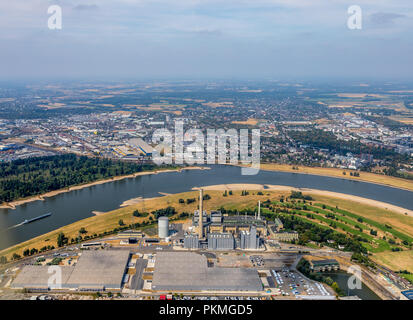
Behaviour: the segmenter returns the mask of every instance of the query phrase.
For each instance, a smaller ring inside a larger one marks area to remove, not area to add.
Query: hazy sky
[[[75,77],[93,79],[130,78],[259,78],[294,79],[315,77],[397,79],[413,79],[413,0],[187,0],[0,0],[0,79],[16,78]],[[61,5],[63,13],[63,30],[49,30],[47,26],[49,5]],[[360,5],[363,14],[362,30],[351,30],[347,28],[348,10],[349,5]]]

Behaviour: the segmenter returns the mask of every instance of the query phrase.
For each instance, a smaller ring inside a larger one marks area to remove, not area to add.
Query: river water
[[[339,272],[323,273],[323,275],[328,276],[334,280],[344,292],[345,296],[358,296],[360,299],[365,300],[381,300],[380,297],[375,294],[368,286],[363,283],[362,282],[361,289],[354,288],[356,289],[349,289],[348,284],[348,279],[353,275],[342,271]]]
[[[413,210],[413,192],[370,183],[312,175],[293,173],[265,171],[261,170],[256,176],[242,176],[240,167],[216,165],[209,170],[186,170],[182,172],[169,172],[151,175],[145,175],[98,185],[57,195],[42,201],[30,202],[19,206],[15,209],[0,209],[0,250],[82,219],[93,216],[92,211],[108,211],[118,208],[124,201],[138,197],[153,197],[160,196],[159,192],[166,193],[176,193],[188,191],[195,187],[220,184],[242,183],[284,185],[289,186],[324,190],[360,196],[389,203]],[[39,216],[49,212],[53,213],[50,217],[10,229],[14,225],[20,224],[24,220]]]

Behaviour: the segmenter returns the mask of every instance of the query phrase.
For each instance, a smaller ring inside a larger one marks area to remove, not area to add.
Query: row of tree
[[[141,165],[135,162],[126,162],[97,158],[92,158],[70,154],[32,158],[5,163],[0,163],[0,202],[9,202],[17,199],[40,194],[80,184],[88,183],[121,175],[126,175],[145,170],[150,170],[156,168],[155,164],[147,164]]]

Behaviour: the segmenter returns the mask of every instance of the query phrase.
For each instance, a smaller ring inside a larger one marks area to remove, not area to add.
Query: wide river
[[[0,209],[0,250],[5,248],[85,218],[93,216],[92,211],[109,211],[117,208],[126,200],[138,197],[151,197],[160,196],[159,192],[168,193],[176,193],[188,191],[195,187],[220,184],[241,183],[282,185],[297,187],[318,189],[354,195],[390,203],[402,207],[413,210],[413,192],[380,185],[350,180],[312,175],[293,173],[262,171],[253,176],[241,176],[241,168],[230,166],[214,166],[209,170],[188,170],[181,172],[170,172],[151,175],[147,175],[111,182],[61,194],[41,201],[30,202],[19,206],[15,209]],[[16,225],[27,219],[39,216],[49,212],[53,214],[49,217],[13,228]]]

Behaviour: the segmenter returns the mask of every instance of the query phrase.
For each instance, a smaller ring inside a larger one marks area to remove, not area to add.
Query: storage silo
[[[158,234],[159,238],[167,238],[169,235],[169,221],[168,217],[160,217],[158,220]]]

